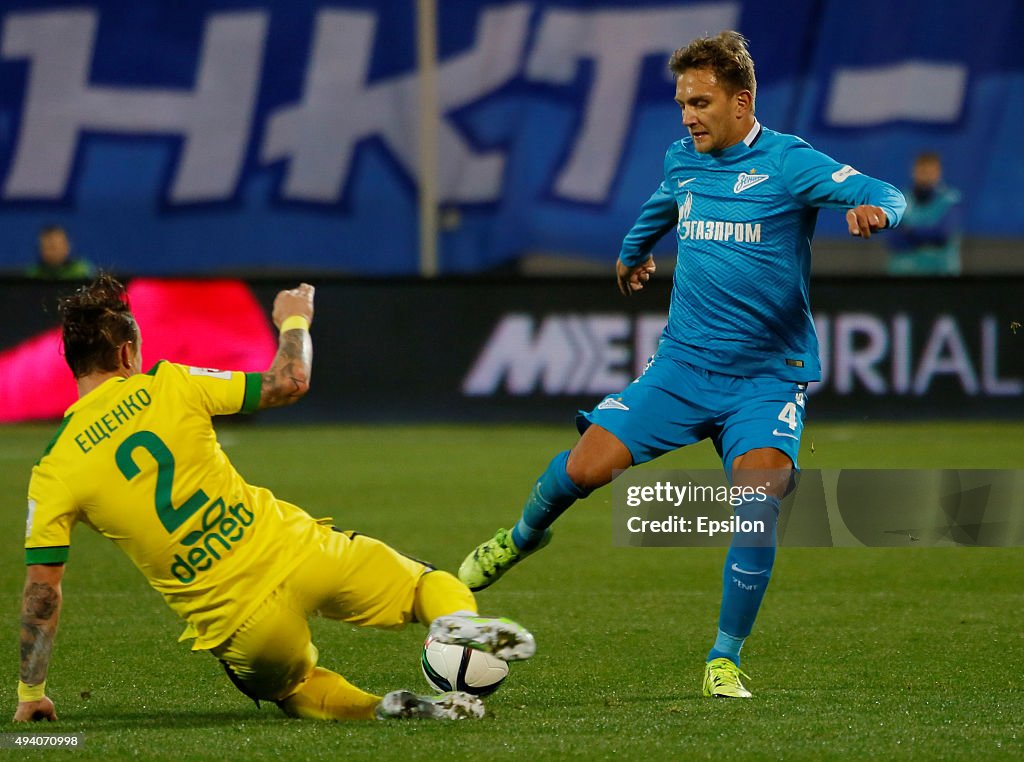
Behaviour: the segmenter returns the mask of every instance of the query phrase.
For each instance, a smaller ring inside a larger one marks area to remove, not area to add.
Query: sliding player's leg
[[[420,579],[429,567],[406,557],[373,539],[323,529],[320,546],[227,641],[213,650],[238,688],[255,700],[274,701],[289,716],[320,720],[409,718],[454,719],[483,717],[483,704],[477,697],[456,693],[425,697],[406,691],[395,691],[382,697],[360,689],[335,672],[317,666],[318,651],[311,641],[307,619],[313,612],[360,624],[397,628],[414,618],[414,600]],[[451,611],[454,606],[476,608],[471,595],[464,585],[427,585],[440,610]]]
[[[416,621],[428,624],[430,637],[441,642],[464,645],[491,653],[506,661],[529,659],[536,650],[534,638],[528,630],[510,619],[495,617],[482,617],[478,615],[474,596],[465,584],[449,573],[441,570],[427,570],[420,578],[415,592],[414,611]]]
[[[535,651],[534,638],[525,628],[509,619],[478,616],[475,598],[470,590],[451,574],[404,555],[381,541],[361,534],[333,532],[328,541],[334,570],[328,577],[330,588],[323,588],[314,609],[322,615],[362,625],[388,629],[399,628],[414,620],[430,627],[430,635],[441,642],[461,644],[491,653],[506,661],[529,659]]]
[[[305,613],[291,601],[287,584],[278,589],[242,626],[230,639],[213,650],[213,654],[220,659],[233,683],[246,695],[257,701],[274,701],[289,716],[313,719],[371,719],[380,700],[379,696],[363,691],[338,674],[317,666],[318,651],[311,641]]]
[[[363,692],[335,673],[317,666],[295,693],[278,703],[285,713],[294,717],[323,720],[362,719],[477,719],[483,717],[485,712],[482,701],[477,697],[461,692],[449,692],[434,696],[425,696],[402,690],[391,692],[382,697]]]

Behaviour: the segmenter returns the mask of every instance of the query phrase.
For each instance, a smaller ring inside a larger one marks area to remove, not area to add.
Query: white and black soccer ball
[[[479,696],[485,696],[495,691],[509,675],[508,664],[491,654],[459,645],[445,644],[428,637],[424,644],[421,662],[422,670],[427,681],[433,689],[439,692],[454,691],[462,691]]]

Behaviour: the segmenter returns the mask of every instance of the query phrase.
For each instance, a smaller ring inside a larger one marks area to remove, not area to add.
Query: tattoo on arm
[[[303,330],[290,330],[281,334],[278,351],[270,368],[263,374],[260,407],[274,407],[288,405],[300,399],[308,390],[312,361],[312,347],[308,332]]]
[[[21,621],[20,662],[20,678],[25,684],[33,685],[43,682],[46,677],[60,613],[61,595],[59,588],[48,583],[32,582],[25,587]]]

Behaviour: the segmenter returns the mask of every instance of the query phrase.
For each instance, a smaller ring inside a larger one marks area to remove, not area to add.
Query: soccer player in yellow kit
[[[426,698],[398,690],[381,697],[362,691],[337,674],[319,666],[306,619],[311,613],[360,625],[396,629],[413,620],[431,625],[431,637],[488,651],[507,661],[528,658],[536,648],[531,634],[510,620],[478,617],[472,593],[453,576],[410,559],[377,540],[351,532],[341,532],[242,479],[217,442],[211,417],[291,404],[307,393],[311,375],[312,347],[308,329],[313,317],[313,287],[306,284],[277,294],[272,317],[280,332],[279,347],[270,368],[262,374],[195,368],[162,361],[142,373],[142,339],[121,284],[106,274],[60,302],[63,346],[80,392],[33,471],[29,485],[26,548],[27,576],[22,605],[19,701],[14,721],[57,719],[53,703],[45,693],[45,681],[61,609],[61,584],[73,526],[80,520],[117,543],[188,626],[181,639],[195,638],[193,650],[208,650],[222,662],[235,685],[253,699],[275,701],[288,716],[324,719],[415,717],[454,719],[483,716],[480,699],[461,692]]]

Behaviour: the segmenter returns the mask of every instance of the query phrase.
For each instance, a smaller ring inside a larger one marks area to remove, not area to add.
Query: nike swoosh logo
[[[779,431],[776,429],[772,432],[774,436],[784,437],[788,437],[794,439],[799,439],[799,437],[795,435],[788,433]]]
[[[733,563],[731,570],[740,573],[748,575],[757,576],[763,576],[768,573],[764,571],[750,571],[740,568],[737,563]]]
[[[695,176],[694,178],[690,178],[685,180],[679,180],[677,181],[678,185],[678,188],[682,188],[684,187],[691,182],[696,179]]]

